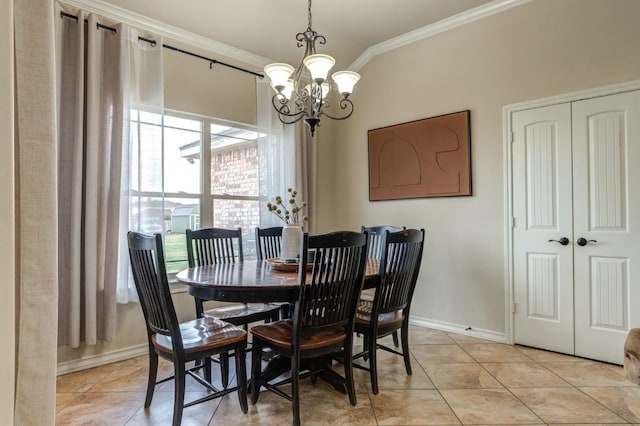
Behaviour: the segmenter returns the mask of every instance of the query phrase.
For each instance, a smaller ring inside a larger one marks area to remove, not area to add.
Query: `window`
[[[242,228],[244,255],[247,260],[255,256],[254,228],[260,224],[260,159],[258,145],[259,134],[253,126],[183,113],[168,111],[164,115],[141,112],[132,115],[131,126],[132,147],[131,164],[131,187],[130,228],[149,233],[161,232],[164,236],[167,271],[171,276],[187,266],[185,230],[203,227]]]

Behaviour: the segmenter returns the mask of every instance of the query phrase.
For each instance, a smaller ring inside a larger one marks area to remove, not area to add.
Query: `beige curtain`
[[[54,42],[54,16],[53,3],[49,0],[14,0],[16,132],[16,185],[17,297],[17,367],[14,425],[50,425],[55,424],[57,291],[57,247],[58,243],[56,191],[57,167]]]
[[[92,346],[99,340],[112,341],[115,335],[120,192],[123,125],[123,31],[119,24],[114,31],[99,27],[96,15],[79,12],[77,19],[60,16],[60,11],[56,9],[56,51],[58,63],[59,155],[58,170],[59,288],[58,344],[78,347],[81,342]]]

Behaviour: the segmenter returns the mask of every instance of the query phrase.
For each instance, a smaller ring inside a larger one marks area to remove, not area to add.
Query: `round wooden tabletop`
[[[201,299],[234,302],[256,303],[261,302],[291,302],[296,300],[298,296],[299,280],[297,271],[285,271],[277,270],[268,261],[258,261],[254,260],[234,263],[206,265],[182,270],[176,276],[177,280],[187,286],[189,294]],[[367,263],[365,274],[365,288],[375,287],[377,282],[378,264],[376,260],[370,259]]]

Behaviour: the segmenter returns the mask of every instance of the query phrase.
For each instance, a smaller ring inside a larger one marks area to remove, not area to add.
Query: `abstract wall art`
[[[472,195],[471,181],[470,110],[458,112],[375,129],[368,131],[369,181],[369,201],[414,198],[464,196]]]

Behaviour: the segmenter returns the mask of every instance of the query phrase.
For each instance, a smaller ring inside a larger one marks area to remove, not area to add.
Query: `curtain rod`
[[[191,52],[169,45],[163,43],[162,47],[171,50],[204,60],[210,62],[210,69],[212,69],[214,64],[218,64],[233,69],[247,73],[256,76],[260,78],[264,78],[264,75],[236,66],[210,58]],[[103,24],[97,23],[95,27],[108,30],[115,34],[118,29]],[[78,17],[74,15],[61,11],[60,13],[61,17],[66,17],[78,21]],[[139,36],[138,39],[151,44],[152,46],[156,46],[156,41],[151,39],[146,38]],[[84,23],[87,23],[86,18]]]

